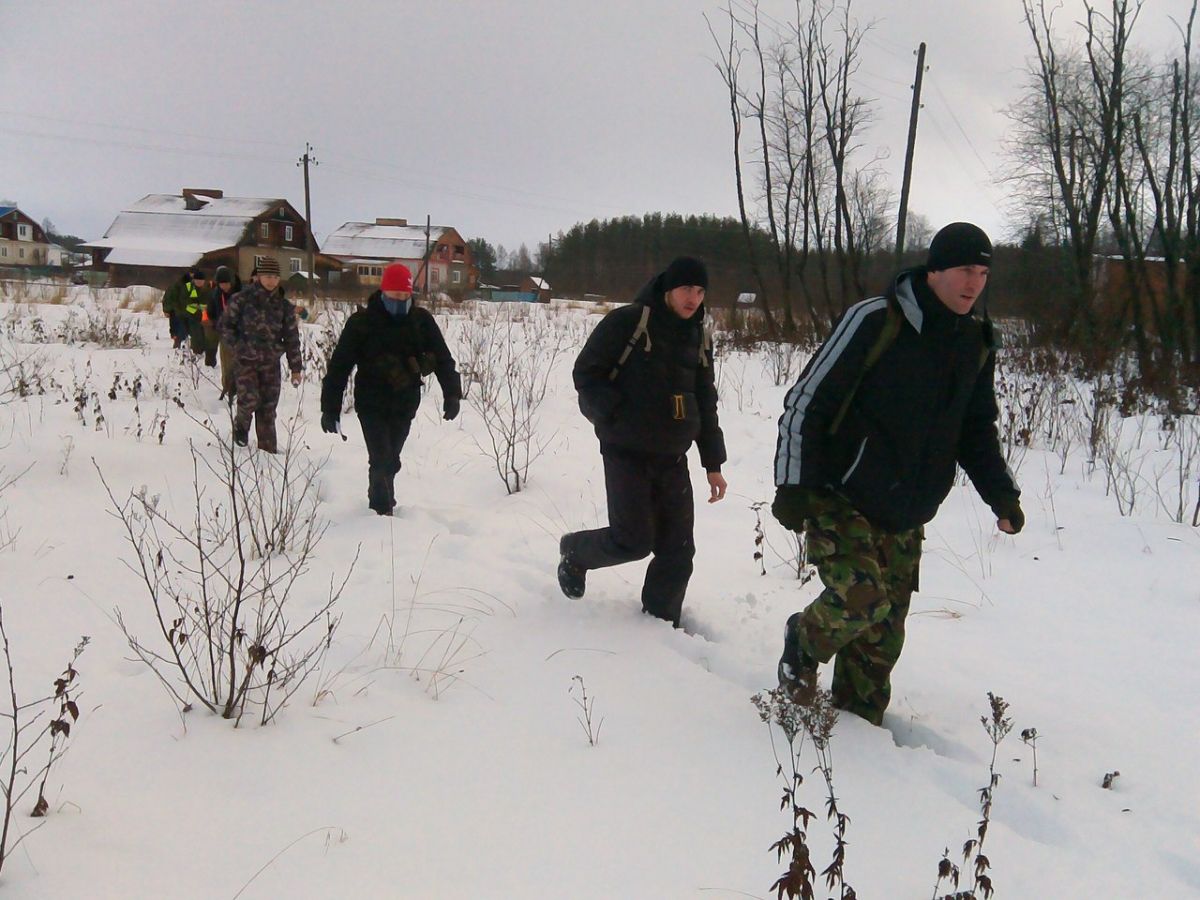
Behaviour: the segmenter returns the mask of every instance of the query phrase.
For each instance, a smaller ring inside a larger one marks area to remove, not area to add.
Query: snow
[[[15,532],[15,546],[0,552],[0,600],[22,697],[41,696],[84,633],[93,639],[79,661],[81,715],[47,786],[51,813],[6,863],[0,881],[9,897],[333,898],[765,898],[784,867],[767,848],[787,830],[770,738],[748,697],[772,684],[785,619],[818,591],[793,578],[787,534],[764,513],[766,576],[754,559],[755,503],[771,500],[775,421],[790,381],[774,385],[761,356],[727,352],[719,365],[730,496],[710,506],[693,453],[698,555],[680,632],[638,612],[643,562],[590,573],[584,600],[564,599],[553,577],[560,533],[604,523],[604,484],[595,439],[576,407],[568,351],[559,361],[538,432],[550,441],[524,492],[508,496],[495,472],[478,412],[466,402],[458,421],[443,422],[437,386],[426,396],[402,460],[397,518],[377,518],[366,509],[366,453],[352,412],[341,420],[349,441],[320,433],[318,383],[284,388],[279,421],[302,414],[301,458],[323,463],[321,512],[331,523],[311,576],[326,583],[362,551],[339,608],[344,616],[325,666],[268,727],[240,726],[199,711],[179,715],[151,672],[132,656],[114,620],[115,608],[149,641],[154,620],[96,471],[122,496],[143,486],[186,521],[193,488],[188,442],[206,440],[194,417],[212,416],[227,433],[212,374],[171,349],[163,317],[123,311],[147,343],[139,350],[22,343],[55,373],[46,393],[0,405],[0,482],[30,467],[0,498],[0,537]],[[1091,473],[1081,447],[1065,460],[1038,446],[1015,458],[1029,524],[1016,538],[996,534],[991,514],[960,484],[927,530],[923,567],[885,728],[844,716],[832,741],[839,806],[850,816],[846,874],[863,900],[931,896],[941,852],[972,838],[992,750],[980,723],[990,690],[1008,700],[1015,728],[998,753],[999,782],[986,846],[998,898],[1200,897],[1200,767],[1195,766],[1200,688],[1194,645],[1200,626],[1200,534],[1162,514],[1151,485],[1167,497],[1173,477],[1151,416],[1136,436],[1145,480],[1135,513],[1122,517],[1099,469]],[[555,328],[577,345],[597,316],[557,303],[509,312],[532,330]],[[803,784],[799,799],[819,814],[808,828],[819,872],[833,846],[817,774]],[[25,335],[32,316],[52,327],[74,307],[0,304],[2,333]],[[475,306],[438,316],[460,359]],[[141,373],[164,394],[106,396],[114,377]],[[601,731],[592,747],[579,720],[577,675],[582,677]],[[407,622],[400,663],[385,652],[381,622]],[[156,412],[169,416],[163,444],[134,430]],[[73,400],[81,387],[97,394],[104,418],[98,429],[90,400],[81,422]],[[1017,734],[1037,727],[1038,787],[1032,785],[1032,755]],[[97,293],[90,302],[102,309],[116,297]],[[188,415],[168,399],[178,385]],[[36,824],[20,810],[19,831]]]
[[[322,245],[325,254],[341,258],[345,257],[362,258],[373,261],[383,259],[422,260],[427,246],[425,227],[418,225],[380,225],[373,223],[347,222],[331,234]],[[431,226],[428,241],[430,246],[436,243],[446,228],[442,226]]]

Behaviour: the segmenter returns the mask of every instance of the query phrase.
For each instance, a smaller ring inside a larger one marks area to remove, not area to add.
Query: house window
[[[376,277],[382,277],[382,270],[383,270],[381,266],[371,267],[371,274]]]
[[[285,241],[290,242],[293,240],[293,226],[287,225],[284,230],[285,234]]]
[[[4,247],[0,247],[0,257],[8,257],[8,250],[7,246],[2,246]]]
[[[301,259],[297,257],[291,257],[289,261],[290,272],[294,274],[301,271]]]
[[[436,285],[440,283],[440,277],[441,273],[439,268],[432,268],[432,283]]]
[[[29,239],[29,226],[26,224],[18,224],[18,239],[22,239],[26,240]]]
[[[264,240],[270,238],[270,228],[269,223],[264,222],[260,224],[260,238]]]
[[[24,259],[25,255],[25,250],[24,248],[20,248],[19,253],[19,257]]]
[[[461,271],[457,270],[453,270],[451,274],[451,279],[452,283],[457,284],[461,283]]]
[[[464,252],[464,247],[461,245],[455,245],[454,252],[455,258],[459,258],[463,256]]]

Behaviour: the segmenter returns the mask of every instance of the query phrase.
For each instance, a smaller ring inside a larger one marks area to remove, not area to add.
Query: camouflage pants
[[[815,508],[806,522],[808,559],[816,568],[825,590],[801,614],[797,635],[801,648],[813,659],[823,664],[836,656],[832,692],[837,705],[879,726],[891,695],[890,674],[901,653],[911,595],[917,587],[923,528],[888,534],[875,528],[843,498],[830,492],[815,496]]]
[[[237,398],[237,409],[234,419],[233,431],[235,437],[245,440],[248,436],[251,418],[254,418],[259,450],[276,453],[277,445],[275,421],[276,411],[281,389],[281,373],[278,352],[250,353],[242,352],[237,355],[235,371]]]

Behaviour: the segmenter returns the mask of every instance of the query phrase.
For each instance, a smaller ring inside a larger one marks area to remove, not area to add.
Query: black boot
[[[586,587],[586,570],[573,562],[566,547],[566,535],[560,541],[560,560],[557,571],[558,581],[562,592],[568,597],[574,599],[583,598]]]
[[[779,686],[788,691],[797,702],[810,702],[817,685],[817,664],[799,645],[798,634],[802,613],[798,612],[791,615],[785,626],[785,638],[783,652],[779,661],[777,673]]]

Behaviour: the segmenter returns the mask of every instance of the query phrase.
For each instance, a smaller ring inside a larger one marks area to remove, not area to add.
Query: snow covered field
[[[554,579],[559,534],[604,522],[604,488],[596,440],[575,406],[569,364],[590,323],[584,311],[517,308],[516,345],[532,330],[562,343],[535,433],[546,449],[531,465],[526,490],[509,496],[497,473],[479,411],[466,402],[457,422],[442,422],[436,384],[418,414],[397,481],[398,517],[380,519],[366,508],[366,454],[353,414],[343,417],[348,442],[319,432],[319,382],[284,388],[279,421],[300,412],[299,459],[316,462],[327,533],[291,603],[314,610],[360,552],[336,611],[343,616],[323,665],[270,724],[233,723],[198,708],[181,716],[156,676],[132,655],[115,617],[154,647],[153,609],[96,469],[120,499],[141,489],[186,523],[194,502],[190,441],[219,454],[199,418],[229,432],[212,374],[171,349],[162,316],[105,310],[79,288],[75,306],[0,303],[1,347],[43,374],[28,396],[0,404],[0,483],[21,475],[0,497],[0,596],[20,698],[44,697],[83,634],[92,639],[77,662],[80,717],[47,784],[48,818],[16,817],[18,834],[45,823],[19,846],[0,874],[5,896],[28,898],[765,898],[784,867],[767,848],[789,829],[769,733],[748,698],[773,683],[785,618],[817,594],[817,581],[797,582],[792,539],[762,510],[765,576],[755,558],[756,503],[771,501],[776,416],[803,359],[776,385],[767,354],[723,353],[720,378],[730,497],[697,507],[697,559],[681,632],[639,614],[642,563],[590,573],[584,600],[564,599]],[[851,817],[845,875],[863,900],[931,897],[942,852],[973,838],[993,747],[980,723],[990,690],[1011,704],[986,849],[998,898],[1200,897],[1200,678],[1194,642],[1200,631],[1200,531],[1189,526],[1197,478],[1194,422],[1182,419],[1169,441],[1154,416],[1121,421],[1106,424],[1115,452],[1092,467],[1084,440],[1050,446],[1041,434],[1014,458],[1029,524],[1017,538],[997,534],[988,509],[960,484],[927,531],[924,563],[884,729],[848,716],[838,722],[832,746],[839,807]],[[78,326],[89,317],[123,323],[145,346],[114,350],[49,341],[72,315]],[[460,364],[486,329],[510,326],[457,313],[439,316]],[[827,863],[833,834],[821,815],[808,826],[818,872]],[[802,787],[800,802],[821,813],[824,793],[815,774]],[[582,685],[599,735],[593,747],[581,722]],[[1020,731],[1037,728],[1038,785]],[[1056,405],[1079,420],[1086,403]],[[315,347],[321,324],[304,326]]]

